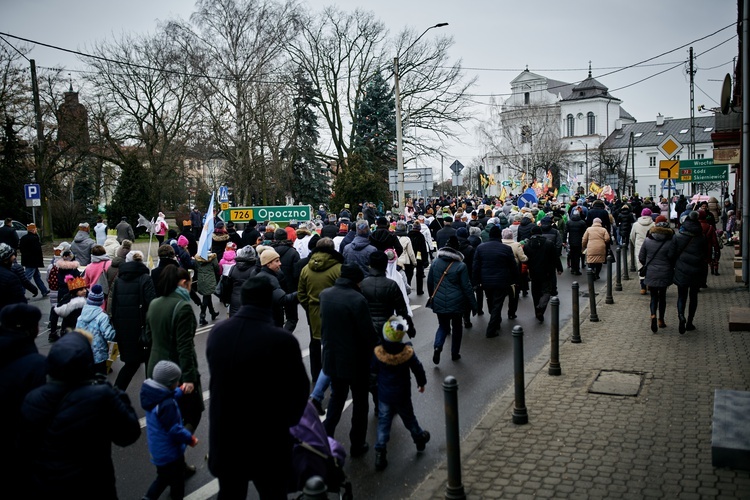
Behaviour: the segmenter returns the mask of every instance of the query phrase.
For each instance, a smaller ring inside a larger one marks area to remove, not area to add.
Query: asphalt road
[[[423,307],[427,295],[418,298],[414,292],[411,296],[418,336],[413,341],[416,352],[426,369],[428,382],[424,393],[418,393],[415,386],[412,394],[416,415],[422,427],[431,432],[432,437],[424,453],[418,454],[409,434],[398,418],[394,420],[388,451],[389,467],[383,472],[375,472],[373,447],[376,441],[376,422],[371,405],[368,435],[371,450],[363,457],[355,459],[347,458],[345,471],[354,488],[354,498],[406,498],[431,470],[446,458],[443,382],[448,375],[455,376],[459,384],[458,392],[460,432],[463,439],[487,411],[492,404],[513,382],[512,326],[520,325],[524,328],[524,353],[526,361],[534,359],[549,339],[549,309],[542,325],[535,319],[531,297],[521,298],[517,320],[508,321],[506,304],[500,337],[487,339],[484,334],[489,315],[473,317],[473,327],[464,331],[460,361],[452,362],[446,345],[440,365],[432,363],[432,344],[437,324],[435,313]],[[112,455],[116,470],[118,495],[123,500],[141,499],[155,476],[155,467],[150,463],[144,427],[142,436],[136,443],[126,448],[113,447]],[[196,465],[198,473],[186,482],[186,500],[202,500],[216,498],[218,483],[208,470],[206,462],[208,424],[206,411],[196,433],[201,442],[185,454],[187,462]],[[585,276],[574,277],[567,272],[557,279],[560,296],[560,328],[570,319],[572,278],[577,278],[583,287]],[[209,374],[205,357],[205,344],[212,325],[198,329],[195,339],[206,405],[210,405]],[[139,417],[145,417],[138,396],[144,373],[139,371],[127,391]],[[309,335],[303,312],[300,311],[300,323],[294,333],[300,342],[306,364]],[[349,448],[348,435],[351,410],[348,406],[336,431],[336,438]],[[253,398],[252,381],[248,381],[248,393],[237,397],[247,397],[247,411],[264,411],[264,402]],[[49,310],[49,300],[37,298],[29,302],[43,309],[43,326]],[[41,353],[46,354],[49,347],[44,329],[36,341]],[[122,364],[118,361],[113,365],[114,373],[109,376],[112,382]],[[258,498],[251,486],[248,498]],[[596,284],[602,288],[606,282],[604,278]],[[236,432],[258,432],[254,428]],[[223,313],[217,321],[224,319]]]

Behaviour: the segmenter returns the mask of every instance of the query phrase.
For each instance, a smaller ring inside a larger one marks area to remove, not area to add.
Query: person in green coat
[[[200,376],[194,342],[197,324],[189,296],[192,280],[187,270],[174,266],[167,266],[162,272],[157,288],[158,297],[151,302],[146,317],[146,332],[151,341],[151,352],[147,369],[147,377],[152,378],[154,368],[159,361],[166,360],[176,363],[182,371],[180,382],[184,395],[178,402],[184,423],[184,427],[194,434],[205,408],[203,402]],[[195,471],[195,466],[186,466],[186,472],[192,475]]]

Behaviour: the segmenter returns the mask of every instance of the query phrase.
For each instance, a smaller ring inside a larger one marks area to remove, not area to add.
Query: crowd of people
[[[614,246],[633,247],[640,266],[641,294],[650,293],[651,331],[667,328],[668,286],[677,285],[676,309],[679,334],[694,330],[700,288],[708,286],[708,273],[717,274],[721,247],[738,230],[732,203],[677,204],[677,213],[638,196],[608,201],[590,196],[563,203],[552,197],[527,206],[514,200],[437,198],[410,202],[404,214],[379,213],[374,204],[365,202],[353,213],[347,204],[337,215],[321,207],[315,221],[292,221],[283,227],[272,222],[250,220],[241,235],[233,223],[215,218],[209,253],[200,254],[197,244],[204,219],[196,207],[178,233],[160,216],[158,264],[150,270],[141,251],[133,249],[134,232],[126,219],[104,235],[99,220],[91,237],[89,223],[81,223],[72,242],[56,245],[45,283],[38,270],[45,267],[41,242],[33,224],[21,240],[0,227],[0,389],[10,405],[3,417],[18,432],[7,456],[24,457],[0,468],[11,485],[27,477],[41,494],[74,490],[77,482],[91,479],[90,463],[97,463],[97,498],[115,498],[115,477],[110,455],[111,442],[125,447],[141,434],[134,410],[125,392],[142,364],[145,378],[139,398],[147,416],[148,442],[157,477],[143,498],[156,498],[169,487],[172,498],[183,498],[185,478],[196,472],[184,457],[186,447],[197,445],[195,434],[205,408],[194,337],[198,328],[214,322],[205,350],[210,374],[209,469],[220,481],[220,498],[244,498],[251,480],[263,498],[282,498],[294,482],[290,465],[294,442],[288,433],[310,404],[324,420],[325,432],[334,439],[348,397],[352,399],[349,451],[353,459],[365,455],[370,397],[378,419],[374,466],[379,472],[388,466],[387,451],[393,417],[399,414],[419,453],[425,450],[431,434],[420,426],[411,401],[411,383],[422,393],[427,382],[423,366],[409,341],[423,328],[414,321],[411,298],[426,295],[426,304],[436,316],[432,362],[437,366],[449,336],[451,361],[460,362],[463,329],[472,328],[474,316],[489,314],[484,335],[489,340],[501,334],[503,319],[517,319],[520,301],[531,293],[535,319],[543,323],[550,299],[557,294],[557,277],[567,269],[574,277],[589,268],[597,279]],[[26,292],[50,297],[49,356],[39,356],[35,343],[42,312],[27,303]],[[254,387],[254,398],[264,401],[264,412],[245,412],[237,395],[247,377],[265,380]],[[309,330],[309,373],[305,369],[295,332],[300,304]],[[68,424],[74,419],[80,422],[117,421],[116,433],[110,424],[84,447],[71,446],[93,431]],[[241,449],[264,449],[247,463],[234,460]],[[123,363],[112,385],[106,379],[117,356]],[[86,401],[99,398],[104,403],[93,406]],[[241,432],[249,426],[266,432]],[[279,470],[289,470],[289,477],[279,478]]]

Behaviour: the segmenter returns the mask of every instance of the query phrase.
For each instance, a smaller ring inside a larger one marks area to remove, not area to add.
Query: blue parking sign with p
[[[39,184],[25,184],[24,189],[25,199],[40,199],[41,197],[40,187]]]

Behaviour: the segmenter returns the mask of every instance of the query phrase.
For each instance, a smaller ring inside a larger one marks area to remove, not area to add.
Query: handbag
[[[640,278],[645,278],[648,264],[653,260],[658,253],[659,251],[668,240],[664,240],[661,244],[657,249],[653,256],[638,270],[638,274]]]
[[[430,308],[432,308],[433,303],[433,299],[449,270],[453,263],[452,261],[447,267],[440,279],[435,289],[432,294],[428,299],[425,305],[425,307]]]
[[[215,289],[214,293],[219,299],[222,304],[228,304],[231,300],[233,285],[233,281],[231,277],[231,269],[228,275],[222,275]]]

